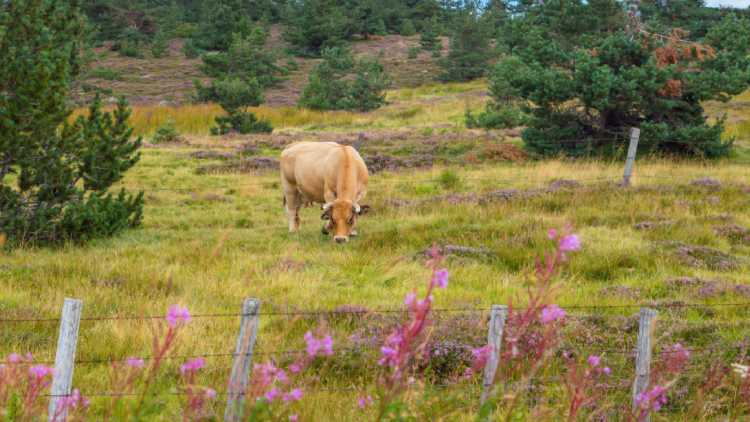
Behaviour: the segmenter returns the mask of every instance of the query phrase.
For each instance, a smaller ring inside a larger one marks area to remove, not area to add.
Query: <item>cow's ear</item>
[[[359,215],[363,215],[369,212],[371,208],[369,205],[362,205],[360,206],[359,207],[359,211],[356,213]]]
[[[323,212],[321,216],[321,220],[330,220],[331,218],[332,207],[328,204],[327,204],[322,207]]]

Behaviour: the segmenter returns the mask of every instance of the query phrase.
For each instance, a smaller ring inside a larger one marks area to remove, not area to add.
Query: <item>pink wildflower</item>
[[[667,388],[658,385],[655,386],[645,393],[639,393],[636,397],[636,406],[642,410],[642,413],[647,413],[650,411],[658,412],[667,402]]]
[[[134,357],[131,357],[126,360],[127,367],[128,366],[132,368],[138,369],[143,367],[145,363],[143,359]]]
[[[411,308],[414,304],[416,300],[416,294],[413,292],[411,292],[407,294],[405,298],[404,303],[407,307]]]
[[[449,274],[447,269],[439,269],[435,274],[433,281],[434,285],[442,289],[447,288],[448,282]]]
[[[65,397],[61,397],[58,401],[58,405],[63,409],[69,409],[86,408],[90,405],[90,401],[82,395],[78,389],[74,389],[70,395]]]
[[[328,356],[332,356],[333,354],[333,341],[331,336],[330,335],[326,335],[322,342],[323,355]]]
[[[278,398],[281,393],[279,389],[275,387],[274,387],[265,394],[265,398],[270,402],[272,402],[277,398]]]
[[[51,375],[53,372],[53,368],[42,365],[36,365],[29,368],[29,375],[36,379],[39,380]]]
[[[377,363],[382,366],[388,363],[389,365],[395,362],[395,359],[397,355],[397,350],[391,347],[387,346],[382,346],[381,351],[382,357]]]
[[[211,388],[205,390],[205,397],[210,400],[216,399],[217,393],[214,389],[209,389]]]
[[[299,388],[295,388],[290,392],[284,395],[283,397],[283,401],[287,402],[292,401],[298,401],[302,399],[303,395],[303,391]]]
[[[544,324],[548,324],[555,321],[565,318],[566,314],[565,311],[555,304],[551,304],[553,305],[548,305],[543,308],[541,315],[541,322]]]
[[[308,331],[305,335],[304,338],[306,342],[306,349],[308,356],[312,358],[316,357],[319,353],[326,356],[331,356],[333,353],[333,341],[330,335],[326,335],[321,341],[313,336],[312,332]]]
[[[588,358],[587,363],[592,367],[596,367],[600,365],[601,359],[599,356],[595,355],[590,355]]]
[[[12,353],[8,356],[7,361],[10,363],[17,363],[21,362],[22,358],[19,354],[15,353]]]
[[[205,366],[205,358],[200,357],[193,359],[189,360],[181,366],[180,371],[183,375],[196,372],[201,369]]]
[[[168,310],[166,318],[168,323],[171,327],[175,327],[180,324],[186,324],[190,322],[191,318],[189,311],[186,307],[182,307],[178,305],[172,305]]]
[[[360,409],[363,409],[373,404],[373,400],[372,396],[368,395],[369,396],[364,396],[359,398],[358,401],[358,405]]]
[[[559,245],[560,251],[565,252],[572,252],[577,251],[581,248],[581,244],[578,235],[572,234],[573,235],[564,236],[560,241]]]
[[[289,421],[292,422],[297,422],[299,418],[297,414],[293,414],[289,416]]]
[[[611,369],[608,367],[604,367],[602,371],[605,375],[610,375],[611,373]]]
[[[547,235],[550,240],[554,240],[557,238],[558,234],[557,230],[553,228],[548,231]]]
[[[292,363],[288,368],[291,373],[296,374],[300,372],[301,372],[302,369],[300,364],[298,363]]]

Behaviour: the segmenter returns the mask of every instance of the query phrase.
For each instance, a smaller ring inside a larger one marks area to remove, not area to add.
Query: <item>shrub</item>
[[[458,187],[461,183],[460,178],[456,172],[450,169],[444,169],[440,174],[438,178],[438,183],[445,189],[454,189]]]
[[[271,133],[273,128],[270,122],[263,120],[259,120],[253,113],[244,111],[235,111],[227,116],[221,116],[216,118],[217,126],[211,128],[211,135],[223,135],[235,131],[241,134],[256,133]]]
[[[142,194],[130,195],[123,190],[114,195],[108,191],[139,159],[140,138],[132,139],[132,130],[127,123],[130,112],[125,101],[121,99],[113,113],[102,113],[99,97],[90,105],[89,114],[69,123],[69,84],[78,76],[82,21],[74,2],[29,2],[21,0],[10,0],[1,8],[0,25],[5,31],[0,39],[0,51],[8,52],[0,68],[0,84],[5,91],[0,97],[0,228],[13,245],[61,243],[68,240],[81,241],[109,235],[140,223],[143,203]]]
[[[142,50],[146,40],[144,35],[134,27],[129,27],[125,30],[124,30],[118,39],[113,45],[112,49],[119,52],[120,55],[126,57],[139,58],[143,58],[143,52]]]
[[[152,138],[151,143],[154,144],[172,143],[181,142],[182,140],[181,134],[177,130],[173,120],[169,120],[159,127],[157,129]]]
[[[197,48],[192,40],[186,40],[184,44],[183,43],[182,51],[186,58],[195,58],[199,57],[201,53],[199,49]]]
[[[289,2],[286,23],[283,35],[284,39],[291,44],[296,52],[302,55],[319,56],[325,48],[339,46],[347,37],[348,25],[347,18],[340,3],[334,0],[306,0]]]
[[[407,56],[410,59],[416,59],[418,56],[421,49],[420,47],[411,47],[408,49]]]
[[[528,120],[528,116],[526,116],[520,108],[510,105],[499,105],[491,103],[487,105],[486,109],[476,116],[473,115],[469,109],[466,110],[465,121],[467,128],[504,129],[513,128],[525,125]]]
[[[121,72],[115,69],[103,67],[102,66],[90,69],[86,75],[86,78],[103,79],[111,81],[118,80],[122,78]]]
[[[415,35],[416,31],[416,29],[411,19],[405,19],[402,23],[399,31],[400,35],[405,36],[410,36]]]
[[[420,35],[420,44],[422,48],[426,51],[434,51],[440,46],[439,31],[437,18],[434,16],[429,20],[425,21],[423,28]]]
[[[169,55],[169,38],[165,33],[160,31],[155,36],[152,42],[151,47],[151,52],[154,58],[159,58],[164,57]]]
[[[385,96],[384,91],[391,81],[378,60],[363,60],[359,62],[355,62],[349,50],[341,48],[331,48],[323,51],[323,62],[317,65],[310,74],[309,81],[302,94],[299,104],[304,107],[321,110],[330,110],[345,109],[363,111],[368,111],[381,107],[385,102]],[[346,78],[354,72],[354,79]]]
[[[472,13],[465,12],[451,36],[449,52],[445,58],[440,61],[442,72],[439,78],[443,81],[465,82],[478,78],[484,75],[490,55],[489,38],[485,26],[480,24],[479,18]]]

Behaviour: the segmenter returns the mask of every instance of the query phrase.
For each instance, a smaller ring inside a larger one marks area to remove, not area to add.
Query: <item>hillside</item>
[[[90,98],[95,90],[99,90],[109,97],[124,95],[133,105],[178,105],[190,102],[190,98],[194,93],[193,80],[207,80],[200,70],[201,60],[187,58],[182,52],[183,40],[178,39],[170,41],[168,57],[155,58],[147,51],[143,59],[123,57],[109,49],[109,44],[95,49],[96,59],[90,63],[88,72],[84,73],[77,95],[80,102]],[[419,48],[419,36],[404,37],[399,35],[373,36],[372,38],[353,43],[352,48],[355,57],[372,57],[382,55],[382,62],[392,78],[393,88],[413,87],[433,82],[438,71],[435,58],[428,52],[420,51],[417,58],[409,58],[409,48]],[[302,58],[281,54],[279,64],[284,65],[290,60],[296,63],[296,69],[291,71],[279,87],[270,89],[265,93],[266,103],[270,107],[295,105],[306,83],[309,72],[319,60]],[[283,53],[288,47],[281,37],[281,29],[277,26],[272,26],[267,48]],[[443,39],[445,49],[448,41]]]

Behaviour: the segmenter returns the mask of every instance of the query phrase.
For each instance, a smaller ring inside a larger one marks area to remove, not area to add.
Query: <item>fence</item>
[[[313,310],[260,312],[261,303],[258,299],[248,298],[243,301],[240,313],[209,313],[192,315],[197,319],[230,318],[241,318],[234,352],[170,356],[166,359],[186,359],[200,357],[232,357],[232,362],[227,390],[218,394],[226,399],[224,421],[239,421],[245,394],[250,380],[253,357],[258,354],[255,350],[261,316],[290,316],[331,315],[377,313],[388,314],[407,314],[405,309],[353,310]],[[75,359],[81,321],[140,320],[157,320],[165,317],[152,315],[140,316],[120,315],[83,316],[83,302],[76,299],[65,299],[60,318],[0,319],[0,323],[38,322],[43,323],[60,323],[56,355],[54,362],[53,382],[50,395],[49,414],[64,418],[64,409],[58,409],[59,399],[70,395],[72,391],[73,372],[76,364],[109,364],[124,361],[132,357],[112,357],[105,359]],[[631,383],[631,403],[636,407],[636,398],[649,388],[649,377],[655,342],[654,336],[659,309],[692,308],[750,308],[750,302],[732,302],[707,304],[693,303],[682,303],[658,305],[580,305],[562,306],[569,310],[640,309],[636,346],[632,349],[606,349],[597,352],[627,355],[632,355],[635,371]],[[500,363],[504,329],[508,313],[508,306],[493,305],[489,308],[435,308],[434,313],[489,313],[486,344],[490,346],[490,355],[482,377],[480,404],[487,399],[496,380],[496,373]],[[130,395],[125,393],[87,392],[86,397],[116,397]],[[267,354],[273,355],[296,354],[306,352],[302,350],[275,350]],[[533,390],[544,389],[544,385],[530,383],[515,387]],[[573,314],[568,318],[589,318],[597,314]],[[357,391],[356,388],[334,388],[329,391]],[[696,352],[714,349],[689,347],[687,351]],[[533,381],[550,381],[563,379],[559,377],[548,377]],[[435,384],[436,388],[447,387],[451,384]],[[152,356],[140,356],[139,359],[150,360]],[[359,349],[355,348],[336,348],[343,351]],[[674,353],[670,349],[657,354]]]
[[[253,357],[262,354],[255,350],[261,316],[286,315],[356,314],[367,313],[402,314],[407,311],[400,309],[383,309],[362,311],[347,310],[260,311],[261,302],[257,299],[249,298],[243,302],[241,313],[212,313],[193,315],[192,318],[241,318],[233,352],[170,356],[166,359],[186,359],[200,357],[231,357],[232,361],[227,390],[218,394],[226,399],[224,421],[238,421],[251,374]],[[158,320],[164,317],[155,315],[139,316],[83,316],[83,302],[76,299],[65,299],[61,318],[0,318],[0,324],[25,322],[46,323],[59,323],[59,331],[56,353],[54,361],[37,363],[54,364],[54,375],[50,393],[49,415],[63,416],[58,408],[59,398],[69,396],[72,390],[74,365],[109,364],[125,361],[131,357],[112,357],[104,359],[76,359],[80,321],[134,320]],[[654,346],[654,334],[660,308],[714,308],[719,307],[750,308],[750,302],[705,304],[693,303],[679,303],[664,305],[575,305],[562,307],[570,310],[639,309],[639,326],[635,349],[608,349],[607,353],[632,355],[635,372],[630,382],[632,404],[636,407],[636,397],[648,389],[651,364]],[[437,308],[434,312],[454,313],[463,312],[489,312],[486,344],[490,346],[490,356],[482,377],[480,403],[485,402],[489,396],[500,364],[504,330],[509,307],[493,304],[491,308]],[[621,186],[630,187],[641,130],[633,128],[630,133],[629,145],[621,182]],[[127,395],[119,393],[87,392],[87,396],[96,397],[100,396],[107,397]],[[278,355],[303,353],[304,350],[275,350],[267,354]],[[713,349],[693,347],[686,350],[695,352]],[[522,388],[539,389],[545,386],[528,384]],[[148,360],[153,356],[141,356],[140,359]],[[613,179],[597,178],[599,182]],[[356,391],[356,387],[345,390]],[[260,183],[256,186],[262,186],[268,183]],[[331,389],[338,392],[343,389]]]

